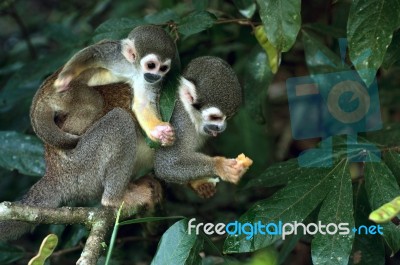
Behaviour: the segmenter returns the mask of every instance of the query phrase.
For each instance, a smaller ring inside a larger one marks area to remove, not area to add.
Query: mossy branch
[[[77,263],[80,265],[95,265],[102,252],[102,242],[105,242],[106,235],[113,225],[117,217],[117,209],[109,207],[72,207],[50,208],[45,208],[23,205],[18,203],[8,202],[2,202],[0,205],[0,221],[4,221],[11,220],[28,222],[34,224],[82,224],[91,230],[80,258]],[[139,208],[121,212],[121,218],[126,219],[136,214]]]

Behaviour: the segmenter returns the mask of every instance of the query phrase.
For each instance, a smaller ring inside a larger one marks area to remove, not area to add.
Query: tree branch
[[[6,202],[2,202],[0,205],[0,221],[5,221],[9,220],[29,222],[35,224],[82,224],[88,227],[91,231],[88,238],[80,258],[77,263],[80,265],[95,265],[102,251],[102,245],[109,230],[115,222],[117,214],[117,209],[110,207],[92,207],[90,208],[82,207],[43,208],[24,205],[18,203]],[[133,209],[132,208],[122,211],[121,218],[125,219],[135,215],[138,211],[138,207]]]

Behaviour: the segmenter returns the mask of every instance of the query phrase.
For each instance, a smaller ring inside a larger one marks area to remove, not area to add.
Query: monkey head
[[[130,32],[127,39],[122,40],[122,53],[129,62],[133,63],[136,68],[139,75],[142,75],[144,81],[151,84],[155,84],[163,80],[166,74],[170,71],[172,67],[180,67],[179,56],[175,44],[171,37],[162,28],[152,25],[138,26]]]
[[[233,70],[226,62],[219,58],[209,56],[205,56],[194,59],[190,62],[188,66],[184,69],[179,90],[179,97],[183,104],[191,119],[194,123],[199,134],[210,136],[216,136],[226,129],[226,121],[229,117],[233,116],[241,104],[242,100],[242,90],[236,75]]]

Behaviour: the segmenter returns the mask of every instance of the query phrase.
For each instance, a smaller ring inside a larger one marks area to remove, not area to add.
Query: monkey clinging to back
[[[140,125],[149,138],[164,145],[171,145],[174,140],[173,128],[167,123],[161,121],[158,106],[160,91],[166,82],[173,82],[177,77],[177,71],[180,67],[179,56],[175,45],[172,39],[162,28],[148,25],[135,28],[126,39],[119,41],[105,40],[90,46],[80,51],[69,60],[59,73],[57,78],[54,82],[55,89],[47,86],[45,91],[38,92],[34,99],[31,110],[31,118],[33,127],[38,136],[46,143],[56,147],[65,148],[71,148],[75,146],[79,137],[75,136],[81,134],[96,120],[102,115],[95,115],[96,107],[99,114],[103,111],[99,99],[99,93],[83,85],[95,86],[121,82],[128,83],[132,90],[134,97],[132,109]],[[61,128],[65,134],[48,125],[49,129],[45,130],[46,124],[51,124],[51,119],[60,119],[62,123],[77,124],[81,123],[80,130],[71,130],[72,126],[63,125]],[[78,102],[80,97],[92,97],[84,102],[92,100],[96,104],[83,104],[69,100],[75,96]],[[81,104],[82,111],[75,110]],[[86,110],[91,115],[85,116]],[[70,82],[78,82],[82,84],[73,84]],[[85,91],[70,91],[72,89]]]

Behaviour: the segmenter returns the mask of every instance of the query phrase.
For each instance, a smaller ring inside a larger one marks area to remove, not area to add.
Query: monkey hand
[[[219,182],[219,178],[204,178],[206,179],[201,179],[195,180],[190,182],[189,185],[197,194],[200,198],[206,199],[210,198],[215,195],[216,191],[217,191],[216,186],[217,182]]]
[[[69,89],[69,85],[73,78],[73,76],[71,75],[62,75],[60,74],[56,80],[55,79],[54,85],[56,89],[57,92],[63,92]]]
[[[160,142],[162,146],[172,146],[175,141],[175,135],[173,127],[168,123],[166,122],[162,122],[156,126],[150,131],[149,138],[154,141],[159,142]]]
[[[215,162],[215,169],[216,173],[222,180],[233,183],[233,184],[237,184],[241,178],[245,173],[248,169],[251,164],[252,164],[252,160],[246,157],[243,154],[238,156],[238,158],[234,159],[229,159],[222,157],[216,157],[214,158]]]

